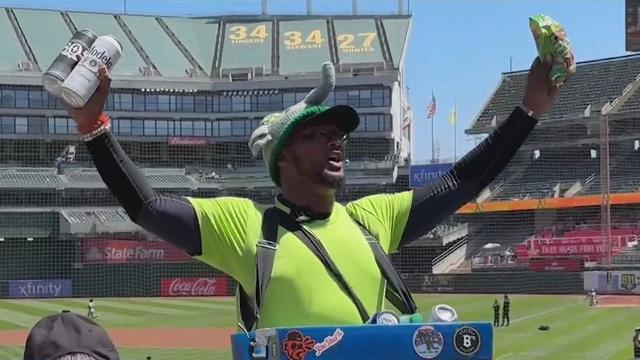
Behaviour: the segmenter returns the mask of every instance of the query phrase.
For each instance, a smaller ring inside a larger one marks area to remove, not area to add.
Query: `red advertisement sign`
[[[140,241],[118,240],[97,239],[83,240],[82,261],[92,263],[120,263],[163,262],[178,262],[187,261],[191,259],[185,252],[163,241]]]
[[[526,240],[525,244],[531,248],[534,249],[541,245],[566,245],[589,244],[605,243],[609,241],[608,239],[602,236],[582,236],[580,237],[565,237],[543,238],[531,238]],[[610,240],[613,247],[626,247],[628,243],[638,241],[637,235],[611,235]]]
[[[596,261],[608,253],[608,244],[604,237],[599,237],[554,238],[534,238],[528,239],[523,243],[514,246],[515,253],[519,261],[525,261],[531,257],[562,257],[579,256],[586,257],[591,261]],[[629,243],[637,242],[637,237],[634,235],[611,236],[611,250],[614,255],[620,252],[627,247]]]
[[[203,146],[208,144],[208,142],[207,138],[195,137],[169,137],[168,140],[168,145],[177,146]]]
[[[196,296],[231,296],[228,287],[227,277],[214,277],[212,278],[163,278],[161,281],[161,296],[165,297]]]
[[[546,245],[539,245],[532,251],[536,254],[540,256],[572,255],[580,255],[603,254],[607,251],[607,244],[602,242],[586,244],[574,244],[564,245],[560,244]]]
[[[533,258],[529,260],[529,267],[531,271],[553,271],[576,272],[583,271],[584,259],[576,258]]]

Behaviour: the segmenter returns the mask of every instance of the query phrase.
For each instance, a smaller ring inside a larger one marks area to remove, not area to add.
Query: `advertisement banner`
[[[580,258],[534,258],[529,260],[529,269],[532,271],[553,271],[576,272],[582,271],[584,266],[584,259]]]
[[[68,279],[40,279],[38,280],[18,280],[9,282],[9,298],[49,298],[72,297],[72,281]]]
[[[112,264],[123,263],[151,263],[178,262],[189,261],[191,258],[183,251],[163,241],[139,241],[119,240],[92,239],[83,241],[82,261],[90,263],[108,263]]]
[[[577,256],[586,257],[591,261],[596,261],[607,254],[607,244],[601,237],[595,237],[591,238],[565,238],[543,239],[530,239],[524,244],[518,244],[514,246],[514,251],[519,261],[526,261],[530,258],[535,257],[568,257]],[[631,238],[627,236],[612,237],[612,254],[616,255],[626,248],[627,240]]]
[[[444,163],[442,164],[415,165],[410,166],[410,175],[409,173],[410,187],[413,188],[417,188],[422,187],[429,183],[434,181],[444,174],[451,168],[453,164],[449,163]]]
[[[196,296],[230,296],[231,294],[229,290],[227,278],[223,277],[214,277],[212,278],[163,278],[161,281],[161,296],[165,297]]]
[[[600,236],[580,236],[576,237],[565,237],[543,238],[532,238],[525,241],[526,245],[534,248],[540,245],[566,245],[589,244],[607,243],[609,241],[606,237]],[[609,238],[613,247],[625,247],[630,243],[635,244],[638,240],[637,235],[613,235]]]
[[[208,139],[200,137],[169,137],[167,141],[168,145],[175,146],[203,146],[208,144]]]
[[[603,242],[597,242],[599,243],[565,245],[557,244],[550,245],[542,244],[535,246],[534,250],[529,251],[530,256],[555,256],[564,255],[568,256],[573,255],[604,255],[607,251],[607,245]]]
[[[631,294],[640,294],[640,271],[632,271],[589,271],[584,273],[584,290],[588,291],[595,288],[596,293]]]

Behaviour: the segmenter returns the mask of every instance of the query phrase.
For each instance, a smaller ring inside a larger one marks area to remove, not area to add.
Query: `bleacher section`
[[[578,150],[561,148],[543,149],[539,158],[531,161],[527,167],[517,175],[510,178],[502,187],[492,199],[497,200],[510,200],[532,198],[563,197],[564,193],[562,190],[578,182],[584,184],[587,178],[598,171],[598,159],[589,157],[588,149]],[[559,184],[564,186],[556,188]]]
[[[603,105],[621,96],[623,92],[640,74],[640,55],[626,56],[578,63],[578,73],[564,85],[554,105],[542,118],[540,123],[508,166],[489,186],[491,194],[482,201],[504,201],[558,197],[569,197],[596,194],[602,190],[600,167],[602,159],[600,124],[600,111]],[[610,192],[637,192],[640,188],[640,177],[637,171],[640,164],[640,156],[632,141],[640,138],[640,128],[634,111],[639,110],[640,94],[636,93],[623,103],[619,116],[610,120],[610,147],[608,160],[610,172]],[[470,128],[467,133],[481,133],[490,131],[508,116],[514,105],[519,102],[523,94],[527,72],[504,73],[500,83]],[[630,113],[629,117],[625,117],[624,113]]]
[[[583,62],[577,63],[577,73],[563,87],[553,106],[540,120],[544,121],[566,119],[573,119],[584,116],[585,109],[590,105],[593,112],[599,111],[603,105],[621,95],[623,90],[631,83],[640,72],[640,55],[631,55],[622,57]],[[523,71],[503,74],[500,84],[472,125],[471,130],[478,130],[494,126],[505,119],[523,97],[527,73]]]

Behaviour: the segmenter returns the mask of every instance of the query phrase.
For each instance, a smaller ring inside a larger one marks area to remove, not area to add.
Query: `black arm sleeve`
[[[417,239],[453,213],[459,208],[473,199],[502,171],[536,125],[537,121],[528,115],[518,106],[506,120],[501,124],[482,142],[454,164],[450,170],[435,182],[429,184],[423,188],[414,191],[411,210],[408,219],[400,244],[402,246]]]
[[[144,175],[126,155],[120,145],[110,132],[108,132],[86,143],[88,149],[99,173],[108,188],[117,199],[133,222],[185,251],[194,257],[201,254],[201,243],[199,227],[196,213],[189,201],[183,197],[179,196],[156,193],[145,179]]]

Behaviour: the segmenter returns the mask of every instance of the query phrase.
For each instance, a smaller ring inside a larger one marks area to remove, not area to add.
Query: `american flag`
[[[430,103],[428,104],[427,109],[427,118],[432,119],[433,119],[437,111],[436,100],[432,92],[432,98]]]

